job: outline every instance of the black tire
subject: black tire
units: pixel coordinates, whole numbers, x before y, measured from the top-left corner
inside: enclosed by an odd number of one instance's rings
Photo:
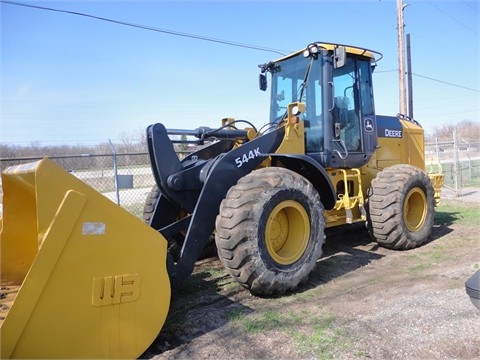
[[[144,205],[143,218],[145,223],[149,225],[154,213],[156,204],[161,194],[161,191],[156,184],[151,190],[148,195]],[[180,254],[186,235],[186,231],[182,231],[182,232],[173,236],[172,238],[168,239],[168,250],[176,262],[179,258]],[[215,243],[213,235],[197,259],[202,259],[216,255],[215,254]],[[169,222],[180,219],[187,215],[186,212],[179,209],[178,212],[171,214],[164,214],[164,216],[169,216],[169,219],[165,219]]]
[[[143,219],[146,224],[150,225],[155,209],[157,202],[162,193],[158,186],[154,185],[147,197],[144,206],[143,215]],[[185,236],[184,234],[177,234],[172,238],[168,240],[168,250],[172,256],[175,261],[177,261],[179,257],[182,246]],[[169,220],[173,221],[175,218],[179,218],[181,216],[180,212],[177,214],[167,214],[172,218]]]
[[[227,272],[241,284],[255,294],[263,295],[280,294],[294,289],[301,283],[307,280],[308,276],[315,266],[317,260],[321,257],[324,238],[325,221],[323,216],[324,208],[318,193],[310,182],[298,174],[287,169],[271,167],[257,170],[240,179],[228,192],[226,198],[222,201],[216,221],[216,244],[219,257]]]
[[[428,240],[434,223],[435,206],[434,189],[428,176],[422,169],[409,165],[395,165],[380,172],[372,182],[367,201],[367,228],[375,241],[380,245],[389,249],[404,250],[410,249],[420,246]]]
[[[161,192],[159,189],[157,185],[154,185],[152,189],[150,191],[146,199],[144,206],[143,215],[143,219],[146,224],[149,225],[158,199],[160,196]]]

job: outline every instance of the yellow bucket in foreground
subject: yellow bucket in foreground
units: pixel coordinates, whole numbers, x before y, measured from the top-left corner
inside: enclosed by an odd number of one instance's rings
[[[165,322],[170,302],[170,284],[166,267],[167,241],[157,232],[49,160],[45,159],[40,161],[8,168],[2,173],[3,199],[3,217],[0,223],[1,265],[0,316],[1,358],[136,358],[153,342]]]

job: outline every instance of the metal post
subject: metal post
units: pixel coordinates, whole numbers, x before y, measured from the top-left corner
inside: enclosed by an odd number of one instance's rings
[[[398,41],[398,52],[399,74],[399,113],[403,115],[407,114],[406,90],[405,79],[405,53],[404,30],[404,24],[403,11],[405,7],[402,0],[397,0],[397,19]]]
[[[114,147],[110,139],[109,140],[110,145],[113,155],[114,175],[114,183],[116,194],[117,205],[120,205],[120,200],[118,183],[118,179],[117,162],[117,155]]]
[[[458,160],[459,162],[458,155],[458,150],[456,133],[456,129],[454,129],[453,132],[453,142],[454,162],[454,178],[453,176],[454,181],[454,185],[456,197],[462,196],[461,195],[461,190],[460,186],[459,179]]]
[[[467,148],[467,155],[469,167],[469,180],[471,181],[473,180],[472,167],[472,161],[471,161],[469,146]]]
[[[413,89],[412,74],[411,53],[410,38],[410,34],[406,34],[407,48],[407,83],[408,97],[407,95],[408,101],[408,115],[412,120],[414,116],[413,113]]]

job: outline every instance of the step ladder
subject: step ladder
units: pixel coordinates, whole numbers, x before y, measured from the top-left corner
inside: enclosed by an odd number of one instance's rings
[[[346,223],[351,224],[353,221],[353,216],[352,209],[358,207],[361,217],[360,215],[361,220],[366,221],[366,212],[364,206],[364,197],[362,189],[361,177],[361,173],[359,169],[356,168],[352,169],[335,169],[342,174],[345,187],[345,193],[337,195],[337,200],[334,209],[339,211],[340,210],[345,209]],[[349,195],[349,184],[348,180],[353,180],[354,186],[357,184],[358,191],[354,196]]]

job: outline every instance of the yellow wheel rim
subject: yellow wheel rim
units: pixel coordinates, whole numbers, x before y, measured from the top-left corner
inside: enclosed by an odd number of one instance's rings
[[[294,263],[301,258],[307,247],[310,235],[310,226],[308,214],[303,207],[296,201],[288,200],[282,202],[275,207],[271,213],[267,221],[265,235],[266,244],[268,252],[274,261],[282,265],[289,265]]]
[[[427,204],[426,197],[424,192],[421,188],[415,187],[409,191],[406,197],[403,210],[405,224],[409,231],[415,232],[422,228],[425,222],[427,211]]]

